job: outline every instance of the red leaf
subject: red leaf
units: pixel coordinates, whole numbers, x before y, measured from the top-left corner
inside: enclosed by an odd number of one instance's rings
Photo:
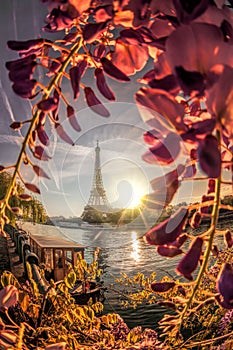
[[[40,194],[40,190],[39,189],[36,185],[28,183],[25,183],[25,186],[28,190],[33,192],[36,193]]]
[[[49,179],[50,179],[48,175],[47,175],[43,169],[36,165],[33,165],[33,169],[38,176],[43,177]]]
[[[55,129],[60,138],[69,144],[74,145],[74,143],[67,133],[66,133],[61,124],[57,123],[55,125]]]

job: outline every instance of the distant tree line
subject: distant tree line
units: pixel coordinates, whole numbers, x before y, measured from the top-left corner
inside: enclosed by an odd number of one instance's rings
[[[16,220],[21,218],[26,221],[29,221],[37,223],[46,223],[47,217],[46,211],[43,205],[39,200],[34,197],[30,195],[25,196],[25,192],[23,186],[17,182],[17,190],[14,192],[18,195],[12,195],[10,199],[10,206],[7,210],[7,215],[12,225],[15,225]],[[0,201],[4,196],[5,194],[10,182],[11,176],[8,172],[2,172],[0,175]]]

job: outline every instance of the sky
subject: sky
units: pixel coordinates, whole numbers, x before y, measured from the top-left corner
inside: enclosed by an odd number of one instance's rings
[[[51,161],[40,164],[50,177],[50,180],[37,179],[27,168],[21,169],[27,180],[39,185],[41,192],[40,198],[50,216],[62,215],[66,217],[81,215],[83,209],[89,198],[93,176],[96,141],[99,140],[101,151],[101,158],[103,181],[109,202],[114,207],[127,207],[135,205],[139,197],[151,191],[150,182],[153,178],[163,175],[173,168],[150,165],[144,162],[140,156],[148,150],[142,136],[144,131],[149,129],[140,115],[133,99],[133,94],[141,87],[137,80],[138,76],[132,78],[130,83],[123,84],[110,79],[109,83],[117,96],[117,102],[109,104],[102,98],[111,113],[110,118],[104,118],[94,113],[87,107],[82,93],[77,102],[73,103],[76,111],[76,116],[83,130],[78,133],[72,129],[64,117],[65,111],[61,108],[59,115],[63,126],[75,143],[73,147],[60,140],[50,128],[49,135],[51,142],[48,151],[52,157]],[[58,34],[46,34],[41,31],[46,13],[46,6],[41,4],[39,0],[8,0],[1,3],[0,20],[1,33],[0,38],[1,49],[0,62],[0,163],[5,165],[14,164],[24,135],[26,131],[26,126],[20,132],[12,130],[9,126],[14,120],[22,120],[29,119],[31,114],[31,102],[21,98],[12,91],[5,64],[6,61],[16,59],[18,54],[6,48],[6,40],[27,40],[40,36],[52,39]],[[200,194],[207,185],[191,181],[181,186],[174,200],[174,204],[185,201],[194,202],[200,198]],[[65,97],[72,102],[72,94],[69,82],[64,85]],[[94,86],[93,69],[85,77],[85,83],[90,86]],[[182,156],[176,163],[182,162],[186,159]],[[40,76],[43,81],[43,72],[39,71]],[[148,66],[144,71],[148,70]]]

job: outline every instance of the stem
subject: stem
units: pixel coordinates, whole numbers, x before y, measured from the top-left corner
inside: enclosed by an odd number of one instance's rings
[[[207,267],[208,263],[215,234],[219,211],[220,204],[221,182],[221,173],[219,177],[216,181],[215,190],[215,196],[213,208],[211,216],[211,225],[209,231],[209,237],[207,247],[204,256],[203,261],[201,266],[193,288],[191,296],[189,298],[181,315],[180,326],[181,328],[182,322],[189,308],[192,303],[196,293],[200,285],[203,276]],[[216,134],[218,141],[219,145],[220,143],[220,132],[221,131],[217,130]]]
[[[23,159],[24,154],[32,132],[36,124],[38,117],[41,111],[37,109],[34,114],[33,116],[25,137],[24,138],[20,152],[15,165],[14,167],[14,171],[5,195],[2,201],[2,205],[0,213],[2,217],[3,216],[4,216],[12,191],[15,185],[16,185],[17,175],[19,172],[20,167]],[[46,91],[43,95],[41,100],[47,99],[53,90],[54,86],[55,86],[70,62],[74,54],[78,52],[81,46],[81,40],[77,43],[75,43],[71,49],[69,54],[56,74],[51,80],[48,86]]]

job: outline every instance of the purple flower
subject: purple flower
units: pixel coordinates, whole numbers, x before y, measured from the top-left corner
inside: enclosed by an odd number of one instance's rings
[[[72,145],[73,147],[74,143],[73,141],[65,131],[61,124],[57,123],[55,123],[55,129],[60,138],[67,143]]]
[[[83,36],[84,40],[88,43],[92,43],[94,41],[105,31],[108,23],[108,21],[104,21],[106,22],[93,23],[89,23],[84,26],[83,31]]]
[[[136,100],[138,104],[147,108],[148,108],[152,115],[157,119],[162,120],[163,124],[167,123],[167,128],[171,130],[171,128],[175,128],[179,132],[186,132],[188,129],[184,121],[185,110],[183,105],[177,102],[173,96],[167,92],[159,89],[154,89],[143,87],[136,94]]]
[[[196,211],[192,217],[190,221],[190,226],[195,229],[198,228],[201,222],[201,217],[202,219],[201,213],[198,211]]]
[[[151,283],[151,288],[154,292],[158,292],[161,293],[166,292],[171,289],[175,286],[175,282],[171,281],[168,281],[164,282],[157,282]]]
[[[186,278],[193,281],[192,272],[194,272],[197,267],[202,251],[203,240],[201,237],[197,237],[192,244],[190,248],[186,254],[180,261],[176,269],[177,273],[181,274],[182,275]]]
[[[218,299],[223,307],[230,309],[232,309],[233,307],[233,268],[231,264],[227,263],[225,263],[220,271],[217,279],[216,286],[217,289],[220,294],[220,299]]]
[[[77,132],[81,131],[81,128],[75,116],[75,112],[73,107],[70,105],[68,105],[67,108],[67,117],[70,123],[74,130],[79,131]]]
[[[209,1],[207,0],[187,1],[173,0],[173,4],[174,4],[177,16],[180,22],[186,24],[198,17],[203,13],[205,12],[209,5]]]
[[[11,71],[14,70],[19,70],[32,64],[33,61],[34,63],[36,59],[36,55],[33,54],[26,57],[18,59],[13,61],[9,61],[5,64],[7,69]]]
[[[208,182],[208,190],[207,194],[214,193],[215,189],[215,180],[213,179],[209,179]]]
[[[172,94],[176,94],[178,93],[180,88],[179,88],[176,77],[175,76],[170,74],[165,77],[161,79],[156,79],[154,78],[148,81],[148,85],[152,88],[157,89],[167,90],[166,91]]]
[[[34,79],[31,80],[27,79],[28,80],[19,81],[15,82],[12,86],[13,89],[16,94],[23,98],[27,98],[31,99],[35,96],[35,92],[37,84],[37,81]]]
[[[8,47],[12,50],[15,50],[26,55],[27,52],[30,52],[29,54],[31,55],[31,51],[41,49],[44,45],[46,41],[42,38],[38,38],[40,39],[35,39],[24,41],[16,41],[12,40],[7,42]]]
[[[153,227],[146,233],[145,238],[145,239],[149,244],[154,245],[162,245],[171,243],[176,240],[177,237],[183,232],[183,228],[185,224],[188,214],[188,210],[185,208],[181,207],[175,214],[168,219],[161,223]]]
[[[231,248],[233,245],[233,241],[232,236],[230,230],[227,230],[224,234],[224,241],[227,247],[227,248]]]
[[[96,113],[104,117],[109,117],[110,115],[110,113],[96,96],[93,90],[89,87],[85,87],[84,90],[85,95],[88,106]]]
[[[100,60],[102,64],[103,70],[111,77],[123,82],[130,81],[130,78],[113,64],[110,60],[104,57],[103,56]]]
[[[188,71],[186,70],[181,66],[177,67],[175,67],[176,77],[177,75],[177,80],[185,95],[197,96],[199,97],[203,96],[204,92],[206,86],[205,85],[204,76],[200,73],[196,71]]]
[[[170,245],[159,245],[157,249],[158,254],[162,256],[169,257],[169,258],[172,257],[182,254],[183,252],[180,248]]]
[[[148,46],[127,44],[122,41],[121,38],[118,38],[115,45],[114,51],[111,56],[112,60],[112,64],[128,77],[130,75],[134,74],[142,69],[146,64],[149,57]],[[119,73],[115,74],[115,79],[122,80],[121,78],[119,79]],[[123,81],[130,81],[128,80],[124,77]],[[110,75],[112,73],[107,73]],[[103,67],[105,71],[105,67]],[[110,68],[112,71],[111,67]]]
[[[37,106],[38,108],[39,109],[44,111],[45,112],[53,111],[57,109],[57,107],[58,101],[55,99],[50,97],[50,98],[45,99],[39,102]]]
[[[184,234],[182,234],[179,236],[177,238],[174,242],[171,243],[172,246],[180,248],[185,242],[187,240],[188,236],[185,232]]]
[[[77,99],[79,95],[80,91],[80,86],[79,86],[81,78],[84,74],[86,70],[87,65],[87,61],[85,60],[81,60],[83,61],[78,62],[76,66],[72,67],[69,71],[71,82],[72,87],[74,94],[74,99]]]
[[[44,126],[40,124],[39,124],[36,129],[37,134],[40,141],[43,145],[48,146],[50,143],[49,138],[46,132],[45,131]]]
[[[101,45],[96,46],[93,53],[93,56],[96,61],[99,62],[101,58],[105,55],[106,51],[106,48],[104,44],[99,44]]]
[[[44,27],[43,28],[44,31],[49,32],[54,32],[63,30],[71,27],[73,23],[73,19],[69,12],[67,11],[63,11],[59,8],[54,8],[48,16],[47,15],[46,21],[47,25]]]
[[[166,165],[172,163],[178,156],[180,152],[180,136],[175,133],[170,132],[167,136],[162,142],[160,141],[154,146],[149,148],[149,152],[148,150],[142,157],[143,160],[151,164],[158,163],[162,165]]]
[[[103,69],[99,68],[96,68],[95,71],[96,83],[99,90],[103,96],[109,100],[113,101],[115,100],[115,96],[113,92],[112,92],[108,86],[103,73]]]
[[[211,135],[207,135],[205,139],[206,140],[201,141],[197,149],[198,153],[199,162],[202,169],[208,176],[209,177],[213,178],[217,178],[220,176],[221,172],[221,156],[220,151],[218,147],[218,142],[215,136]]]
[[[184,165],[179,165],[176,169],[168,173],[164,176],[159,177],[152,180],[151,183],[152,189],[155,191],[143,197],[143,202],[145,202],[146,206],[153,209],[160,208],[161,208],[169,204],[173,198],[176,192],[180,185],[180,181],[178,179],[179,175],[180,176],[184,169]]]
[[[9,77],[11,81],[15,82],[19,81],[28,80],[32,79],[32,76],[35,69],[37,65],[37,63],[33,61],[34,62],[32,62],[26,66],[21,67],[21,69],[17,69],[15,70],[11,69],[9,73]]]
[[[34,157],[41,160],[46,161],[47,161],[52,158],[47,154],[47,153],[42,146],[35,146],[35,149],[33,153]]]

